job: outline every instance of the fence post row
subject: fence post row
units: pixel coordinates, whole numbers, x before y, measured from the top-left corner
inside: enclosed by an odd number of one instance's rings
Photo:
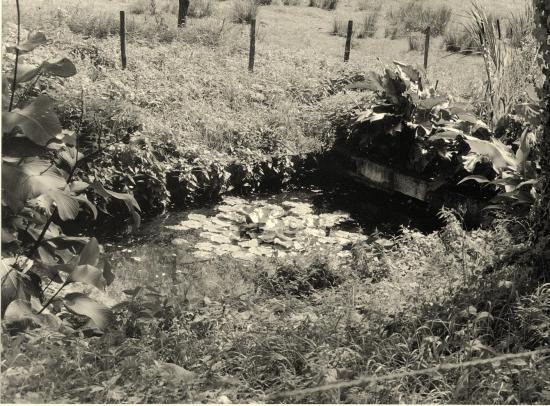
[[[189,0],[179,0],[178,16],[177,25],[178,28],[184,27],[186,24],[186,19],[188,11],[189,5]]]
[[[349,19],[348,23],[346,40],[344,56],[344,62],[347,62],[349,59],[351,44],[352,35],[353,29],[353,21]]]
[[[426,30],[425,40],[424,59],[424,70],[427,70],[428,64],[429,49],[430,43],[430,38],[431,28],[429,25]]]
[[[255,52],[256,29],[256,19],[252,18],[250,22],[250,38],[249,59],[248,70],[252,73],[254,68]]]
[[[122,69],[126,69],[127,62],[126,51],[126,40],[125,19],[125,13],[124,11],[120,11],[120,39],[121,59]]]

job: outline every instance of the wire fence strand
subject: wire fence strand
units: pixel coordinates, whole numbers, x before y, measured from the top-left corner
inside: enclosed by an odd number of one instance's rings
[[[354,380],[337,382],[310,388],[287,391],[268,395],[265,400],[273,400],[288,397],[301,397],[320,392],[357,386],[383,381],[398,379],[406,377],[435,373],[442,371],[447,371],[455,369],[464,368],[495,363],[511,361],[516,359],[530,357],[535,355],[550,354],[550,348],[546,348],[532,351],[514,354],[506,354],[490,358],[478,359],[453,364],[449,363],[445,364],[441,364],[437,366],[419,370],[401,372],[378,376],[364,375]]]

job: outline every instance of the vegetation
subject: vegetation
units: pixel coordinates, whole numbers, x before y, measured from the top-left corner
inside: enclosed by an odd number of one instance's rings
[[[450,8],[446,6],[439,6],[435,8],[427,6],[420,2],[412,0],[394,9],[389,10],[386,17],[389,21],[389,25],[386,29],[386,36],[390,36],[394,37],[402,35],[408,32],[425,32],[429,25],[430,31],[433,36],[438,36],[443,34],[452,17],[452,12]]]
[[[414,66],[422,62],[419,53],[407,52],[407,39],[423,31],[428,14],[445,28],[451,16],[448,7],[398,2],[373,9],[361,3],[315,3],[316,9],[263,4],[257,25],[257,66],[253,74],[246,70],[248,22],[260,5],[239,0],[216,3],[205,1],[185,27],[176,29],[177,8],[165,1],[128,2],[128,69],[120,70],[116,19],[120,4],[109,1],[86,17],[80,4],[68,1],[61,9],[25,7],[18,26],[5,22],[19,19],[5,6],[3,33],[8,44],[3,61],[2,254],[2,338],[1,391],[4,402],[127,403],[231,402],[340,403],[549,403],[550,289],[546,264],[549,247],[549,205],[548,30],[543,19],[544,0],[536,0],[531,19],[516,23],[521,41],[499,40],[487,12],[475,6],[466,21],[472,32],[485,25],[475,56],[449,55],[433,46],[428,72]],[[277,204],[226,196],[283,189],[302,180],[310,168],[325,164],[315,158],[337,145],[418,177],[473,194],[490,203],[487,222],[473,227],[467,221],[467,207],[439,210],[438,230],[424,233],[407,226],[392,234],[381,229],[365,233],[342,212],[316,213],[311,206],[289,200]],[[342,63],[343,40],[328,31],[335,10],[347,22],[342,13],[353,12],[356,40],[350,62]],[[142,215],[151,217],[174,207],[199,210],[155,218],[134,235]],[[402,41],[368,35],[379,28],[407,35]],[[110,236],[102,247],[97,240],[103,232]],[[380,19],[389,10],[390,27]],[[222,205],[208,206],[224,195]]]

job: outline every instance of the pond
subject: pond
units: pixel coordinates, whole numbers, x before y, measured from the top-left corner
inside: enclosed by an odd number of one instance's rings
[[[266,194],[246,197],[226,196],[220,201],[209,206],[186,211],[174,211],[145,223],[136,235],[122,244],[118,243],[117,248],[129,253],[132,246],[141,245],[162,249],[168,254],[184,251],[194,258],[206,260],[225,255],[244,261],[251,261],[258,257],[273,258],[292,257],[312,250],[333,254],[344,261],[351,258],[350,248],[354,243],[367,240],[367,236],[374,233],[388,237],[396,233],[401,226],[411,226],[425,232],[431,232],[440,225],[433,211],[419,203],[391,196],[355,183],[338,182],[328,185],[310,184],[274,194]]]

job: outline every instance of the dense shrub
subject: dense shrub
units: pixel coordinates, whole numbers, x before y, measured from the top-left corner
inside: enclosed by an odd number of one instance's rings
[[[416,1],[410,1],[407,3],[403,4],[397,8],[391,9],[387,12],[388,27],[386,31],[386,36],[390,36],[394,37],[409,32],[425,32],[428,26],[431,28],[431,35],[436,36],[442,35],[450,21],[452,16],[451,8],[447,6],[430,7]]]

